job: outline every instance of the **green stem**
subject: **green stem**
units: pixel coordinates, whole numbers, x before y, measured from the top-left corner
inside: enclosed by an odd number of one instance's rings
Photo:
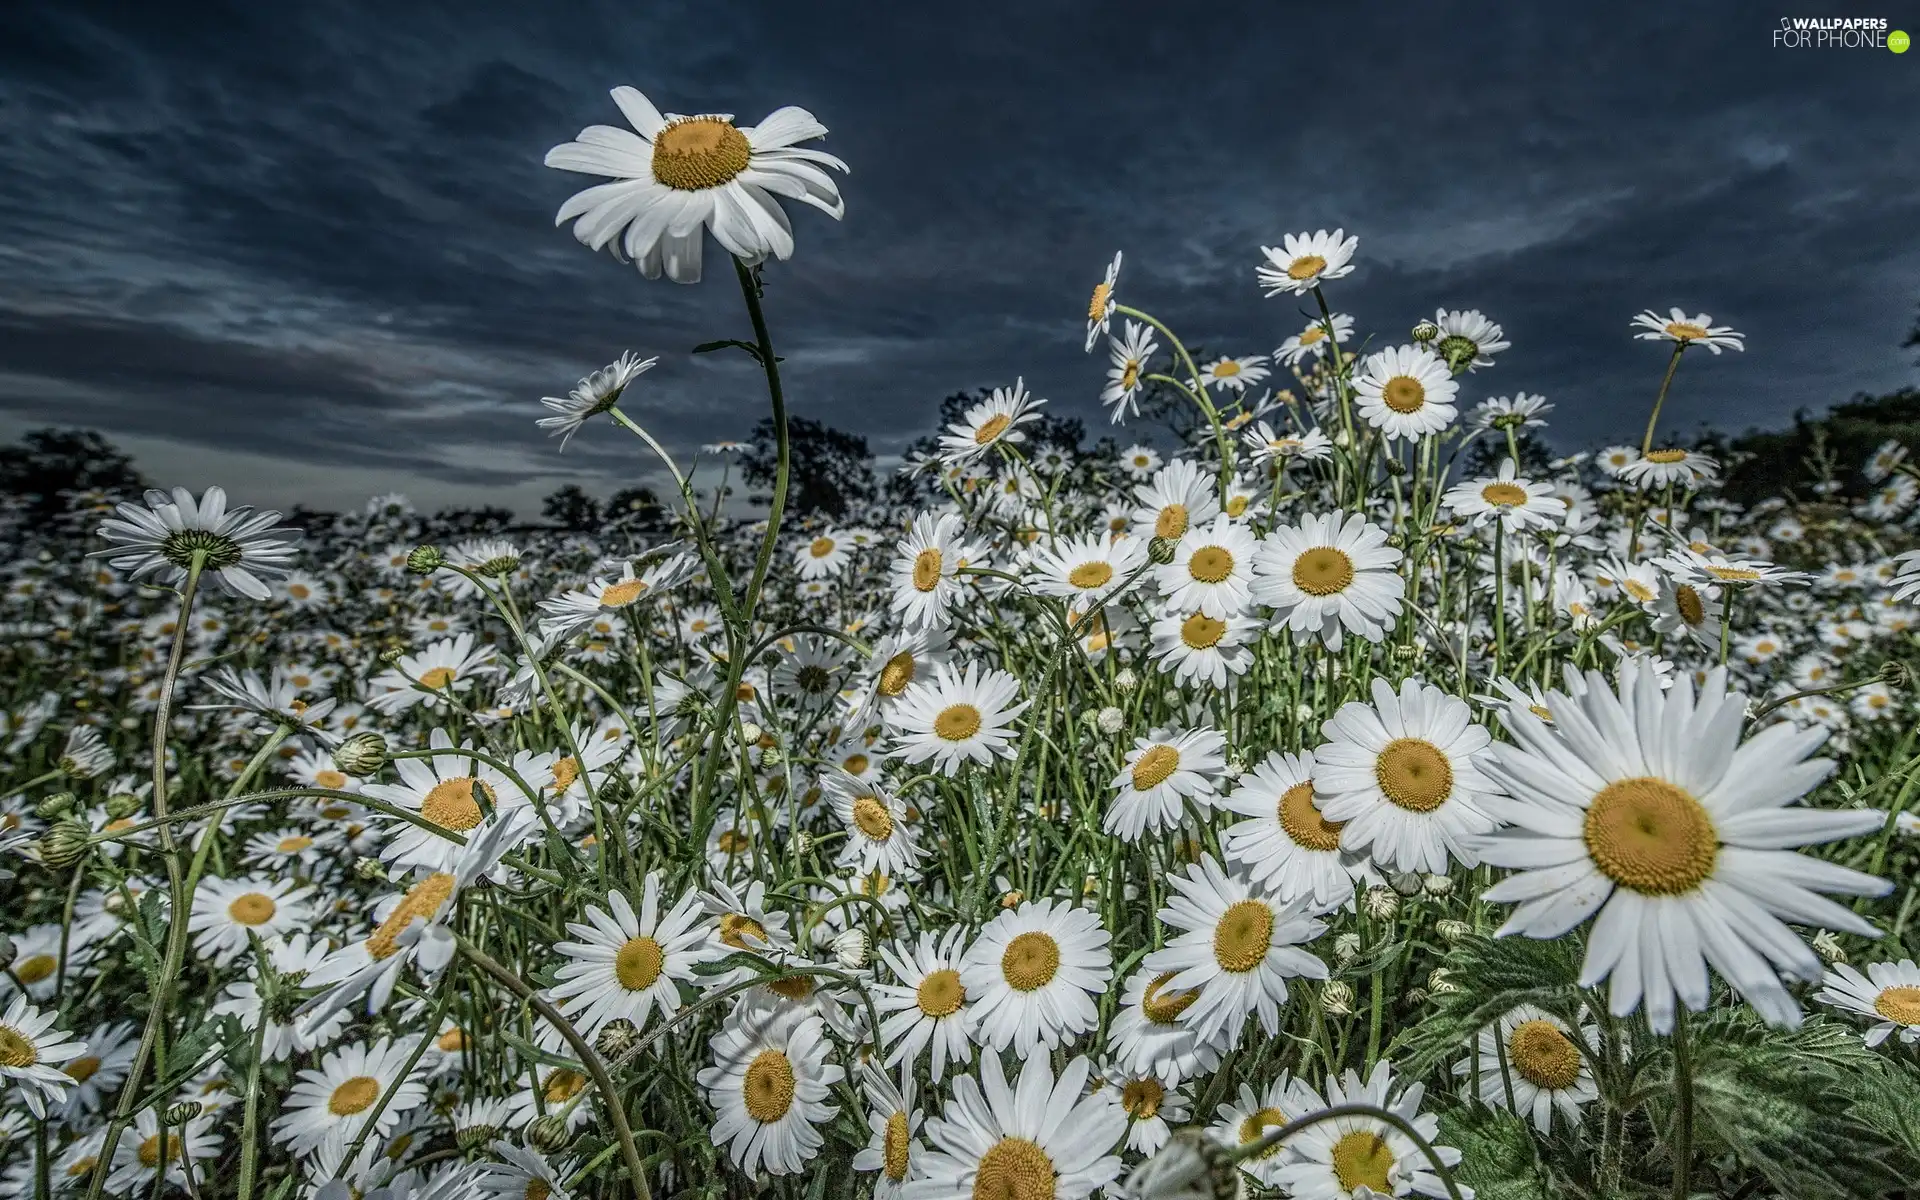
[[[1689,1192],[1693,1123],[1693,1085],[1687,1031],[1687,1011],[1682,1006],[1676,1014],[1672,1040],[1677,1097],[1672,1144],[1674,1171],[1672,1194],[1673,1200],[1687,1200]]]
[[[1662,408],[1682,354],[1686,347],[1685,341],[1676,343],[1650,415],[1643,439],[1641,451],[1643,456],[1650,452],[1653,437]]]

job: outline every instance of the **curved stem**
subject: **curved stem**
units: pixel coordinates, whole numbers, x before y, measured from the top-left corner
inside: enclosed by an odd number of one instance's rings
[[[1653,437],[1664,402],[1682,354],[1686,347],[1686,342],[1676,342],[1669,363],[1652,409],[1643,439],[1641,450],[1643,456],[1650,452]]]

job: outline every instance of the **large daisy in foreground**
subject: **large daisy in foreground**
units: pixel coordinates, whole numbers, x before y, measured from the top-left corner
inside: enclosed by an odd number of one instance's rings
[[[910,1185],[908,1194],[916,1200],[968,1200],[973,1197],[1046,1198],[1053,1200],[1080,1200],[1119,1177],[1122,1160],[1110,1151],[1126,1131],[1127,1117],[1108,1089],[1086,1095],[1090,1061],[1079,1056],[1067,1063],[1056,1082],[1047,1054],[1028,1054],[1018,1078],[1010,1087],[996,1054],[983,1056],[979,1084],[970,1076],[960,1077],[941,1117],[929,1119],[925,1127],[934,1150],[922,1160],[923,1178]]]
[[[1610,1011],[1621,1017],[1644,1005],[1656,1032],[1672,1028],[1677,1000],[1698,1011],[1709,999],[1708,964],[1770,1023],[1797,1027],[1802,1013],[1780,978],[1820,979],[1823,964],[1786,922],[1876,937],[1872,924],[1818,893],[1877,896],[1891,890],[1887,881],[1795,852],[1796,848],[1878,830],[1885,814],[1869,810],[1817,810],[1793,806],[1834,768],[1832,761],[1808,757],[1826,738],[1824,729],[1775,724],[1742,742],[1747,697],[1727,691],[1725,670],[1711,671],[1697,693],[1685,674],[1664,691],[1658,676],[1627,661],[1617,690],[1598,672],[1588,674],[1581,694],[1550,693],[1551,725],[1516,703],[1502,714],[1515,744],[1495,744],[1487,771],[1512,792],[1512,798],[1484,797],[1484,808],[1510,828],[1482,841],[1482,861],[1519,870],[1484,893],[1484,899],[1518,905],[1499,933],[1558,938],[1595,913],[1580,985],[1612,979]]]
[[[658,278],[663,270],[674,282],[695,283],[701,278],[703,228],[710,231],[724,250],[751,265],[772,256],[785,261],[795,248],[790,223],[776,196],[810,204],[838,220],[845,205],[827,169],[848,170],[838,158],[797,144],[825,136],[827,129],[804,109],[783,106],[755,127],[736,127],[731,114],[663,115],[642,92],[622,86],[611,95],[635,131],[600,124],[583,129],[576,140],[550,149],[544,160],[549,167],[612,178],[569,197],[556,214],[556,225],[573,220],[575,237],[593,249],[612,248],[618,257],[632,260],[647,279]]]

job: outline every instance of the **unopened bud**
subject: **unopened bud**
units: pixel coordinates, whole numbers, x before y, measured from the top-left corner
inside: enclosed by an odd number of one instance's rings
[[[86,826],[70,818],[62,818],[54,823],[41,837],[37,843],[41,862],[52,869],[64,869],[77,863],[88,853],[90,832]]]
[[[1390,876],[1388,881],[1393,891],[1404,897],[1411,897],[1418,894],[1422,889],[1422,878],[1419,874],[1412,872],[1396,872]]]
[[[144,801],[135,795],[123,793],[110,796],[105,803],[105,811],[111,820],[122,820],[132,816],[144,807]]]
[[[1155,564],[1164,565],[1171,563],[1176,555],[1177,543],[1175,539],[1156,536],[1151,539],[1149,546],[1149,557]]]
[[[595,1046],[599,1053],[608,1059],[617,1059],[625,1055],[639,1039],[639,1031],[632,1021],[624,1018],[616,1018],[603,1026],[596,1037]]]
[[[181,1101],[163,1111],[163,1123],[172,1127],[182,1127],[203,1114],[204,1110],[202,1104],[196,1101]]]
[[[1320,995],[1323,1009],[1327,1015],[1342,1016],[1351,1014],[1356,992],[1350,984],[1339,980],[1331,980],[1322,985]]]
[[[1450,978],[1450,971],[1443,967],[1432,971],[1428,978],[1428,988],[1435,995],[1443,995],[1456,994],[1461,990],[1458,985],[1452,982]]]
[[[354,872],[359,878],[370,881],[385,881],[389,879],[388,867],[376,858],[361,856],[354,862]]]
[[[1334,949],[1336,958],[1343,962],[1349,961],[1358,956],[1362,947],[1362,942],[1360,937],[1357,933],[1347,932],[1337,935],[1334,941]]]
[[[496,1127],[484,1124],[459,1128],[455,1132],[456,1147],[465,1153],[485,1148],[498,1137],[500,1130]]]
[[[1367,914],[1375,919],[1382,920],[1388,919],[1395,915],[1399,906],[1399,898],[1393,890],[1383,887],[1373,887],[1368,890],[1365,897],[1365,907]]]
[[[740,727],[740,740],[743,745],[752,746],[759,742],[763,734],[761,727],[754,722],[744,722]]]
[[[1891,689],[1902,690],[1909,688],[1912,683],[1912,670],[1906,663],[1899,660],[1890,659],[1883,664],[1879,672],[1881,681]]]
[[[1445,919],[1436,923],[1435,929],[1437,934],[1444,940],[1451,942],[1458,941],[1468,937],[1472,934],[1473,930],[1469,923],[1456,919]]]
[[[388,748],[384,737],[379,732],[363,731],[344,740],[332,755],[333,764],[342,772],[358,778],[365,778],[376,774],[388,761]]]
[[[527,1126],[524,1137],[528,1146],[550,1157],[558,1155],[573,1139],[565,1120],[556,1114],[549,1113],[534,1120]]]
[[[1411,337],[1416,343],[1424,345],[1431,343],[1439,335],[1439,327],[1432,320],[1421,320],[1411,329]]]
[[[1099,709],[1095,717],[1097,725],[1101,732],[1110,735],[1119,733],[1124,726],[1125,720],[1123,711],[1119,708],[1114,706],[1107,706]]]
[[[1130,692],[1138,685],[1138,678],[1131,668],[1123,668],[1115,674],[1114,683],[1115,688],[1123,693]]]
[[[1407,1003],[1414,1005],[1425,1004],[1430,998],[1430,993],[1424,988],[1409,988],[1404,994],[1404,998]]]
[[[1822,930],[1814,936],[1811,942],[1812,947],[1824,961],[1831,964],[1846,964],[1849,958],[1832,931]]]
[[[833,942],[834,955],[839,965],[848,970],[857,970],[867,965],[870,947],[867,935],[861,929],[851,928],[837,935]]]
[[[1421,889],[1431,896],[1444,896],[1450,894],[1454,888],[1455,882],[1450,876],[1441,874],[1428,874],[1421,880]]]
[[[444,565],[446,560],[442,551],[436,546],[430,544],[417,547],[408,554],[406,564],[408,571],[420,575],[429,575]]]
[[[70,792],[57,792],[39,801],[35,808],[36,815],[45,820],[52,820],[68,814],[77,802],[75,795]]]

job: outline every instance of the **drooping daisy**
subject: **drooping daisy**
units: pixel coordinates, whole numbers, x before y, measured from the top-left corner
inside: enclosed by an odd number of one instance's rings
[[[400,778],[396,784],[370,783],[363,788],[366,796],[418,814],[430,826],[471,839],[475,829],[524,814],[532,802],[500,769],[458,752],[475,748],[467,741],[456,747],[445,730],[435,728],[429,738],[430,749],[443,752],[426,759],[396,759],[391,765]],[[396,822],[379,857],[400,867],[423,867],[431,871],[452,871],[464,852],[462,845],[430,829],[408,822]],[[495,814],[490,820],[476,796],[476,789],[486,800]]]
[[[1181,991],[1196,989],[1199,996],[1184,1017],[1203,1041],[1233,1046],[1247,1017],[1255,1013],[1268,1036],[1277,1036],[1289,978],[1326,979],[1326,963],[1298,946],[1324,933],[1325,924],[1306,915],[1304,901],[1284,902],[1226,873],[1209,853],[1181,874],[1167,877],[1174,893],[1156,916],[1163,923],[1183,932],[1169,939],[1164,949],[1149,954],[1143,964],[1151,971],[1176,973],[1166,986]]]
[[[1142,967],[1129,976],[1123,990],[1120,1007],[1108,1032],[1108,1051],[1114,1061],[1133,1071],[1154,1073],[1167,1078],[1190,1078],[1215,1069],[1221,1057],[1218,1047],[1202,1038],[1183,1018],[1198,998],[1198,991],[1174,989],[1169,985],[1177,972],[1167,971],[1156,972]]]
[[[917,517],[907,537],[898,544],[891,568],[893,595],[890,609],[901,616],[909,630],[944,627],[950,607],[957,601],[963,588],[958,572],[964,557],[963,521],[956,513],[924,514]]]
[[[1665,319],[1648,309],[1634,317],[1629,326],[1642,330],[1634,335],[1637,340],[1667,340],[1682,348],[1694,345],[1703,345],[1717,356],[1723,349],[1744,350],[1744,335],[1735,331],[1729,326],[1714,326],[1710,314],[1689,315],[1676,305]]]
[[[309,902],[314,891],[290,878],[274,879],[255,877],[236,879],[203,878],[193,897],[189,928],[194,934],[194,950],[217,966],[225,966],[250,947],[249,933],[266,941],[306,930],[314,917]]]
[[[1019,427],[1039,418],[1038,408],[1047,401],[1028,397],[1023,380],[1017,380],[1013,388],[995,387],[987,400],[968,407],[960,421],[948,426],[948,432],[941,437],[942,459],[951,464],[963,463],[976,458],[996,446],[1024,442],[1027,434]]]
[[[1334,313],[1330,319],[1334,336],[1330,343],[1325,322],[1310,322],[1300,332],[1285,339],[1272,355],[1274,362],[1296,369],[1308,358],[1318,359],[1324,357],[1330,344],[1344,344],[1352,335],[1355,320],[1348,314]]]
[[[1216,516],[1210,527],[1191,526],[1176,545],[1173,560],[1155,569],[1156,582],[1168,608],[1182,611],[1199,611],[1218,621],[1245,612],[1250,603],[1256,540],[1252,532],[1223,513]]]
[[[552,994],[561,1012],[573,1020],[583,1036],[591,1038],[611,1020],[625,1019],[642,1032],[656,1009],[663,1018],[672,1016],[680,1004],[678,981],[692,982],[707,937],[699,895],[689,891],[664,914],[660,912],[661,879],[657,871],[646,874],[638,914],[622,891],[609,892],[606,909],[589,904],[585,923],[569,922],[566,931],[578,940],[558,942],[553,948],[569,960],[557,970]]]
[[[1277,431],[1264,420],[1242,434],[1243,440],[1255,462],[1275,463],[1284,468],[1296,462],[1321,461],[1331,456],[1332,446],[1331,440],[1317,428],[1298,435],[1283,431]]]
[[[1151,480],[1135,489],[1136,506],[1133,513],[1135,529],[1142,537],[1179,540],[1192,528],[1213,520],[1221,509],[1213,482],[1191,461],[1176,458],[1157,471]]]
[[[1454,1074],[1471,1081],[1477,1076],[1477,1091],[1481,1101],[1491,1107],[1507,1108],[1528,1119],[1542,1136],[1549,1135],[1555,1111],[1569,1127],[1580,1124],[1583,1106],[1599,1097],[1590,1063],[1574,1038],[1583,1038],[1590,1052],[1597,1053],[1597,1032],[1591,1025],[1577,1033],[1557,1018],[1533,1005],[1520,1005],[1478,1033],[1473,1053],[1453,1066]]]
[[[820,1018],[799,1007],[780,1009],[741,1005],[709,1043],[714,1065],[699,1071],[698,1080],[717,1116],[710,1135],[715,1146],[725,1145],[734,1164],[751,1177],[763,1170],[774,1175],[795,1173],[821,1149],[824,1139],[818,1127],[833,1118],[840,1109],[827,1103],[832,1085],[845,1076],[842,1067],[826,1061],[831,1046]]]
[[[1432,1197],[1446,1197],[1447,1190],[1418,1145],[1397,1127],[1366,1115],[1336,1117],[1305,1129],[1287,1144],[1291,1161],[1274,1170],[1272,1181],[1300,1200],[1359,1200],[1412,1193]],[[1450,1168],[1461,1162],[1460,1150],[1436,1143],[1439,1136],[1439,1116],[1419,1113],[1425,1085],[1415,1081],[1396,1095],[1391,1064],[1382,1059],[1365,1082],[1351,1069],[1340,1079],[1329,1077],[1324,1099],[1302,1082],[1294,1100],[1306,1110],[1298,1115],[1350,1104],[1362,1104],[1389,1110],[1412,1126],[1433,1147],[1440,1162]]]
[[[1384,679],[1372,680],[1373,705],[1348,701],[1322,728],[1328,742],[1315,750],[1314,782],[1318,809],[1327,821],[1343,823],[1342,848],[1367,852],[1378,864],[1393,870],[1446,874],[1452,861],[1476,866],[1475,839],[1495,828],[1485,802],[1498,789],[1478,768],[1491,738],[1484,727],[1472,722],[1469,706],[1441,689],[1408,678],[1397,695]]]
[[[1435,350],[1451,369],[1457,372],[1492,365],[1491,355],[1509,347],[1510,343],[1504,339],[1502,327],[1477,310],[1452,311],[1441,308],[1436,311],[1437,336],[1433,344]]]
[[[1353,380],[1358,415],[1390,440],[1416,439],[1443,431],[1457,416],[1454,400],[1459,388],[1445,362],[1425,347],[1408,345],[1373,353],[1364,360]]]
[[[415,1045],[411,1039],[345,1045],[313,1068],[300,1071],[286,1097],[282,1116],[273,1123],[274,1135],[285,1140],[296,1155],[309,1154],[335,1130],[346,1128],[356,1135],[379,1098],[390,1090],[394,1093],[377,1120],[375,1135],[385,1137],[397,1124],[402,1114],[427,1100],[427,1088],[416,1076],[404,1074]]]
[[[913,683],[931,676],[936,666],[949,660],[949,639],[946,631],[937,628],[911,632],[891,633],[879,639],[853,686],[854,699],[849,702],[849,724],[864,722],[870,713],[885,717]]]
[[[620,358],[581,379],[566,397],[543,397],[540,404],[557,415],[538,419],[535,424],[562,438],[560,447],[563,452],[571,438],[591,417],[606,412],[617,404],[632,381],[656,364],[657,358],[640,359],[630,351],[623,351]]]
[[[931,1047],[930,1077],[937,1085],[942,1079],[949,1061],[957,1065],[971,1062],[971,1041],[976,1015],[960,977],[965,928],[955,924],[943,932],[936,943],[933,933],[922,929],[915,945],[878,946],[879,956],[899,981],[898,985],[877,982],[871,985],[875,1007],[881,1015],[881,1043],[889,1048],[885,1064],[889,1069],[916,1061],[924,1051]]]
[[[1136,739],[1134,747],[1126,754],[1122,771],[1109,784],[1117,790],[1102,824],[1107,833],[1135,843],[1144,835],[1178,827],[1184,820],[1184,804],[1191,802],[1202,815],[1210,810],[1215,790],[1215,778],[1225,764],[1225,740],[1223,734],[1205,727],[1163,737]]]
[[[1669,578],[1662,579],[1659,593],[1648,608],[1655,631],[1665,635],[1683,635],[1704,646],[1717,646],[1721,635],[1721,618],[1723,606],[1718,597],[1719,589],[1705,584],[1695,584]]]
[[[1354,904],[1355,884],[1376,878],[1364,857],[1341,850],[1342,823],[1328,821],[1314,804],[1314,756],[1310,751],[1295,755],[1276,750],[1244,776],[1233,792],[1215,802],[1216,807],[1248,817],[1223,832],[1220,842],[1228,862],[1243,868],[1254,883],[1272,890],[1279,901],[1307,900],[1311,911],[1320,912]]]
[[[475,636],[468,631],[451,638],[433,642],[418,654],[401,656],[395,666],[371,680],[367,703],[382,713],[394,715],[420,705],[435,711],[445,705],[448,694],[468,691],[477,678],[498,672],[496,654],[492,646],[476,645]]]
[[[724,251],[749,264],[791,257],[794,247],[790,223],[776,196],[797,200],[839,219],[845,205],[827,168],[846,172],[846,165],[835,157],[798,144],[826,136],[826,129],[805,109],[789,106],[774,111],[757,127],[736,127],[730,114],[662,115],[641,92],[625,86],[613,89],[611,97],[637,132],[601,125],[586,127],[575,141],[551,148],[544,161],[550,167],[613,179],[575,194],[556,212],[556,225],[575,219],[575,238],[594,249],[611,248],[617,257],[632,260],[646,279],[657,279],[663,271],[676,283],[696,283],[702,275],[702,230],[710,230]]]
[[[60,1105],[76,1080],[61,1068],[86,1053],[86,1044],[67,1040],[67,1034],[54,1028],[58,1015],[55,1011],[43,1012],[29,1003],[25,994],[16,994],[0,1014],[0,1083],[19,1095],[35,1118],[45,1118],[49,1101]]]
[[[1027,585],[1041,594],[1068,599],[1079,607],[1087,607],[1118,592],[1147,560],[1148,548],[1142,538],[1115,538],[1112,533],[1063,540],[1048,548],[1037,547],[1028,553]]]
[[[713,957],[723,957],[736,951],[745,951],[764,956],[792,950],[795,944],[787,929],[789,917],[786,912],[766,907],[767,887],[766,881],[755,879],[738,893],[724,881],[712,881],[700,898],[705,912],[714,922],[707,930],[709,950]],[[718,990],[757,976],[748,967],[734,971],[701,977],[701,987],[710,990]]]
[[[1115,289],[1123,255],[1117,251],[1106,269],[1104,279],[1093,289],[1088,307],[1084,351],[1090,354],[1097,339],[1107,331],[1116,307]]]
[[[1727,691],[1724,670],[1710,671],[1698,692],[1684,675],[1663,691],[1659,677],[1626,662],[1617,691],[1599,672],[1589,672],[1578,695],[1551,694],[1552,727],[1516,705],[1501,714],[1514,742],[1494,746],[1490,771],[1511,793],[1480,802],[1508,828],[1480,842],[1483,861],[1518,871],[1482,894],[1489,901],[1518,905],[1499,933],[1558,938],[1597,912],[1580,981],[1589,988],[1612,976],[1610,1011],[1623,1016],[1644,1005],[1657,1033],[1671,1029],[1678,1001],[1697,1011],[1708,1003],[1708,964],[1775,1025],[1798,1025],[1802,1013],[1779,976],[1815,980],[1821,973],[1820,959],[1786,926],[1786,920],[1874,937],[1874,926],[1817,892],[1881,896],[1891,885],[1837,864],[1792,852],[1792,848],[1880,829],[1885,816],[1871,810],[1824,810],[1790,807],[1833,769],[1831,761],[1807,757],[1826,739],[1825,731],[1774,723],[1742,742],[1746,697]]]
[[[1263,622],[1238,613],[1219,620],[1201,611],[1183,612],[1176,609],[1156,619],[1150,629],[1153,642],[1153,657],[1162,672],[1172,672],[1181,688],[1201,679],[1214,688],[1224,688],[1230,675],[1243,675],[1252,663],[1252,649],[1246,644],[1257,636]]]
[[[1673,486],[1689,488],[1712,483],[1718,478],[1718,465],[1709,455],[1680,448],[1653,449],[1617,470],[1617,477],[1644,490],[1651,491]]]
[[[1460,482],[1444,494],[1443,504],[1458,517],[1469,520],[1475,528],[1496,522],[1506,531],[1517,532],[1562,523],[1567,509],[1556,496],[1553,484],[1535,482],[1516,475],[1516,463],[1509,457],[1503,459],[1496,476]]]
[[[1319,636],[1331,649],[1342,645],[1344,631],[1378,643],[1399,614],[1406,586],[1395,570],[1403,552],[1386,544],[1388,533],[1359,514],[1332,513],[1304,518],[1298,526],[1279,526],[1262,540],[1254,561],[1255,576],[1250,587],[1252,598],[1275,609],[1274,621],[1301,635]]]
[[[175,487],[171,493],[149,488],[142,504],[122,502],[98,528],[97,534],[114,544],[110,549],[92,552],[134,581],[155,572],[169,586],[182,585],[197,555],[203,569],[227,594],[265,602],[273,597],[271,586],[289,573],[300,531],[279,526],[280,513],[270,510],[255,514],[250,505],[229,509],[223,488],[210,486],[197,501],[186,488]]]
[[[1249,356],[1237,357],[1225,356],[1201,367],[1199,382],[1213,388],[1238,394],[1244,392],[1246,388],[1265,379],[1269,373],[1262,356]]]
[[[1346,277],[1353,269],[1351,262],[1359,238],[1344,236],[1344,229],[1337,229],[1329,233],[1323,229],[1311,234],[1285,234],[1280,247],[1261,246],[1266,262],[1256,267],[1256,279],[1269,298],[1282,294],[1305,294],[1318,287],[1321,282]]]
[[[1085,1094],[1091,1067],[1085,1056],[1072,1058],[1056,1079],[1047,1054],[1027,1055],[1018,1078],[1009,1085],[997,1054],[982,1057],[979,1082],[969,1075],[959,1079],[941,1117],[928,1119],[925,1130],[934,1149],[922,1159],[923,1178],[909,1187],[913,1200],[977,1200],[988,1196],[1025,1200],[1082,1200],[1119,1177],[1123,1161],[1111,1152],[1126,1130],[1126,1116],[1109,1089]]]
[[[878,1173],[874,1187],[874,1200],[900,1200],[907,1181],[917,1173],[917,1159],[926,1152],[918,1136],[925,1116],[917,1109],[914,1077],[910,1068],[901,1068],[897,1085],[887,1072],[868,1062],[861,1071],[862,1090],[868,1102],[867,1125],[871,1135],[867,1145],[856,1154],[850,1164],[855,1171]]]
[[[937,769],[952,773],[965,760],[989,765],[994,757],[1013,758],[1015,751],[1011,724],[1032,702],[1017,699],[1020,683],[1011,673],[969,662],[964,674],[945,662],[937,665],[931,679],[913,684],[901,696],[888,717],[898,731],[894,747],[911,764],[933,761]]]
[[[1127,318],[1122,338],[1109,337],[1110,361],[1108,380],[1101,393],[1101,402],[1110,408],[1110,424],[1122,423],[1126,415],[1138,416],[1138,396],[1147,372],[1147,363],[1158,350],[1150,327]]]
[[[1023,1058],[1045,1059],[1032,1053],[1036,1047],[1051,1048],[1091,1030],[1098,1020],[1093,998],[1103,992],[1111,975],[1110,937],[1095,911],[1049,900],[1025,902],[996,916],[981,931],[963,959],[960,979],[977,1023],[974,1037],[997,1052],[1012,1045]]]
[[[1869,963],[1865,973],[1845,964],[1837,964],[1826,973],[1815,999],[1839,1009],[1864,1016],[1875,1022],[1865,1035],[1865,1044],[1870,1047],[1878,1046],[1897,1031],[1901,1042],[1910,1044],[1920,1039],[1920,969],[1911,958],[1895,962]]]

